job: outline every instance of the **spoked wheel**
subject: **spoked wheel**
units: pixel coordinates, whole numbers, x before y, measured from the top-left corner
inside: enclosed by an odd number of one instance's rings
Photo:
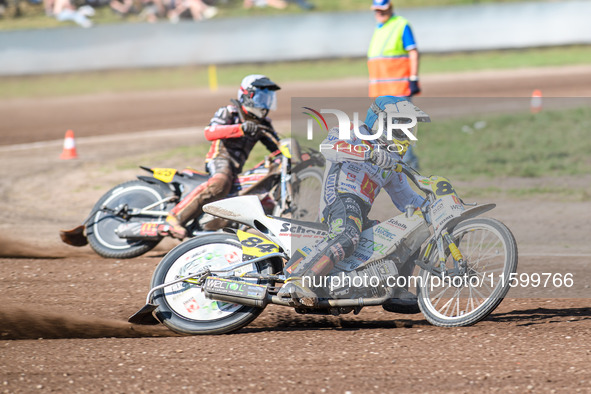
[[[322,169],[315,167],[309,167],[297,173],[297,184],[294,190],[294,195],[292,198],[292,218],[305,221],[318,221],[318,208],[321,196],[323,180],[323,173]]]
[[[110,190],[98,201],[93,209],[95,213],[87,226],[87,237],[91,246],[96,253],[104,257],[121,259],[137,257],[151,250],[159,243],[161,239],[153,240],[136,240],[121,238],[114,231],[123,223],[137,222],[164,221],[164,216],[135,216],[126,218],[123,211],[130,211],[135,208],[140,209],[149,207],[153,210],[165,212],[167,208],[166,203],[157,204],[172,192],[164,186],[159,184],[150,184],[138,180],[134,180],[122,184]]]
[[[185,282],[181,282],[157,291],[154,296],[153,303],[159,306],[155,314],[161,322],[173,331],[184,334],[222,334],[237,330],[251,322],[262,312],[264,308],[259,308],[212,300],[205,297],[201,288],[197,285]],[[234,234],[212,234],[195,238],[180,244],[168,253],[159,264],[153,275],[151,284],[152,288],[199,271],[207,267],[211,270],[224,268],[229,265],[242,261],[242,250],[240,242]],[[235,276],[241,273],[255,271],[259,273],[271,274],[273,269],[270,261],[262,261],[253,264],[249,264],[234,271]],[[251,283],[265,283],[262,281],[253,279]]]
[[[467,264],[467,274],[460,276],[446,276],[442,279],[425,270],[421,270],[421,283],[419,299],[419,307],[428,321],[436,326],[451,327],[472,325],[480,321],[490,314],[501,302],[509,290],[509,276],[517,270],[517,248],[515,240],[511,232],[503,223],[491,218],[474,218],[460,223],[454,230],[452,236]],[[453,257],[448,253],[446,264],[447,269],[453,268]]]

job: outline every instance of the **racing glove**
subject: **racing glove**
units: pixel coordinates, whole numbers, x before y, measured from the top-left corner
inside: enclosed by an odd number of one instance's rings
[[[419,94],[421,91],[419,84],[419,82],[418,77],[415,76],[410,78],[409,82],[410,96],[413,96]]]
[[[392,157],[391,153],[384,149],[376,150],[371,151],[370,158],[370,162],[384,169],[390,169],[396,164],[396,160]]]
[[[247,121],[243,123],[242,123],[241,127],[244,133],[244,134],[249,135],[255,137],[259,134],[260,129],[257,124],[251,121]]]

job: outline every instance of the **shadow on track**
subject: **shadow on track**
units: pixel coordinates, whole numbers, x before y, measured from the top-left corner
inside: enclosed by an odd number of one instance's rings
[[[582,308],[539,308],[523,310],[517,310],[509,312],[492,314],[486,320],[497,322],[509,322],[514,323],[518,326],[527,326],[536,324],[557,323],[561,323],[566,320],[573,321],[591,320],[591,307],[584,307]]]
[[[371,319],[371,315],[368,319],[348,317],[345,315],[342,317],[315,315],[295,315],[282,311],[269,317],[256,320],[248,326],[237,332],[247,334],[268,331],[282,331],[286,332],[295,331],[311,331],[329,329],[343,331],[349,331],[375,329],[383,329],[406,328],[431,326],[426,320],[422,319],[413,320],[405,318],[407,315],[392,314],[392,320],[383,320]]]

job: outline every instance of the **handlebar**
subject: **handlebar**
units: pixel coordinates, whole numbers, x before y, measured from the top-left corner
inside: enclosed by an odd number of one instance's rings
[[[395,170],[400,166],[400,172],[404,173],[419,189],[427,194],[433,194],[433,191],[430,186],[425,185],[420,182],[422,180],[429,180],[429,178],[421,175],[413,168],[408,166],[407,164],[402,161],[397,161],[393,166],[388,169],[391,170]]]

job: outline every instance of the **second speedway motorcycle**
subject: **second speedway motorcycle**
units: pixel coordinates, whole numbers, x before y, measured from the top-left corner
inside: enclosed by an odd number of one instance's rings
[[[89,243],[93,250],[102,257],[122,259],[137,257],[153,249],[163,238],[157,231],[159,225],[164,224],[168,212],[186,195],[209,179],[209,174],[190,169],[179,170],[168,168],[157,168],[139,167],[150,173],[114,187],[99,199],[82,225],[70,230],[60,232],[62,241],[73,246],[83,246]],[[324,159],[321,154],[311,149],[300,151],[299,145],[292,139],[282,139],[280,143],[280,150],[275,152],[251,169],[238,176],[228,196],[252,195],[259,199],[265,213],[304,219],[316,213],[313,209],[305,208],[306,204],[298,202],[300,186],[315,184],[314,188],[320,190],[322,179],[321,169]],[[227,226],[238,227],[238,222],[231,220],[221,220],[208,214],[204,214],[187,224],[188,235],[192,237]],[[302,207],[298,212],[294,206]]]
[[[410,206],[408,211],[363,230],[355,253],[337,264],[323,285],[329,296],[319,297],[312,306],[278,296],[279,286],[285,282],[284,265],[296,250],[305,254],[326,234],[327,228],[322,224],[267,215],[259,200],[251,196],[238,197],[207,204],[203,209],[212,215],[233,220],[252,228],[249,232],[233,229],[192,239],[177,246],[163,258],[153,274],[146,305],[130,318],[130,322],[140,324],[164,324],[175,332],[187,334],[217,334],[230,332],[245,326],[259,315],[268,303],[294,308],[297,313],[331,314],[358,313],[364,306],[379,305],[392,312],[417,313],[409,303],[409,311],[391,309],[405,307],[398,296],[409,286],[414,287],[418,298],[414,303],[430,323],[438,326],[451,327],[471,325],[485,318],[500,304],[510,287],[507,280],[517,270],[517,246],[511,231],[500,221],[480,215],[494,208],[494,204],[467,206],[456,193],[448,179],[437,176],[425,177],[400,162],[397,170],[404,172],[427,197],[420,210]],[[412,274],[417,266],[420,270],[417,275]]]

